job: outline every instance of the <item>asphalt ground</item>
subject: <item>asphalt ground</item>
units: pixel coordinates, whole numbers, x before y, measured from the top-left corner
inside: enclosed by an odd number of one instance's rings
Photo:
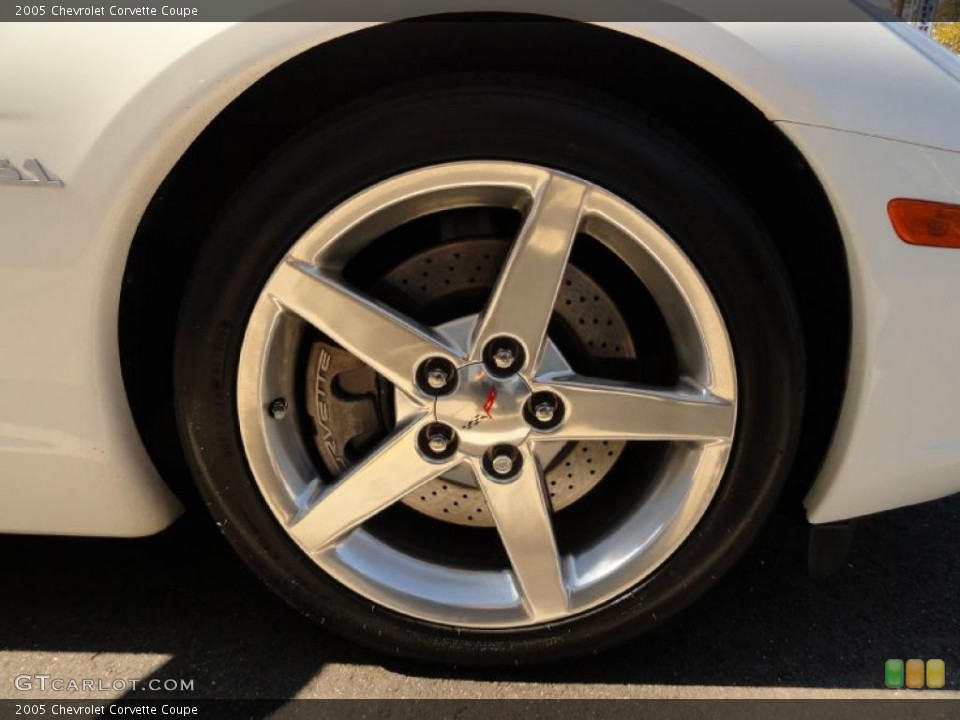
[[[0,602],[0,697],[17,699],[158,698],[161,694],[127,688],[76,692],[18,691],[14,676],[44,674],[60,678],[193,680],[193,689],[177,698],[573,698],[960,697],[960,496],[862,520],[847,564],[827,581],[811,581],[806,570],[807,529],[798,521],[776,515],[750,552],[715,588],[667,626],[606,653],[573,663],[534,669],[477,672],[462,668],[430,666],[388,659],[338,637],[296,613],[264,587],[232,553],[204,516],[187,517],[159,536],[134,540],[1,536],[0,551],[5,565]],[[884,690],[884,662],[889,658],[940,658],[946,662],[946,690]]]

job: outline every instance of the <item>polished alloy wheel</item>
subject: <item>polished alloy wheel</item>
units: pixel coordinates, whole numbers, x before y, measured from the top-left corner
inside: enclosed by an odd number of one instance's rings
[[[243,446],[257,486],[285,532],[325,573],[375,604],[425,621],[471,628],[507,628],[537,625],[580,614],[626,592],[665,563],[696,527],[716,493],[728,461],[737,419],[737,380],[730,338],[717,304],[697,269],[673,240],[638,209],[601,187],[566,173],[531,164],[501,161],[462,161],[431,166],[397,175],[356,194],[322,217],[297,240],[265,284],[250,316],[239,355],[236,403]],[[373,285],[362,287],[350,279],[349,264],[397,227],[469,207],[519,213],[520,221],[480,308],[432,325],[388,304]],[[631,309],[608,298],[601,278],[591,277],[570,261],[575,243],[593,243],[628,269],[652,297],[670,334],[677,381],[666,386],[582,373],[554,328],[579,301],[594,309],[571,323],[580,338],[608,327],[610,346],[629,356],[631,339],[615,340]],[[623,449],[636,444],[664,447],[641,492],[570,542],[557,541],[558,518],[586,502],[631,455]],[[324,379],[349,370],[365,371],[378,391],[375,411],[381,430],[359,450],[344,448],[331,398],[350,389]],[[470,540],[443,557],[428,553],[430,529],[445,526],[478,534],[495,531],[505,553],[501,561],[472,562]],[[376,526],[379,516],[389,513],[410,519],[409,532],[423,541],[419,545]],[[309,338],[309,359],[300,361]]]

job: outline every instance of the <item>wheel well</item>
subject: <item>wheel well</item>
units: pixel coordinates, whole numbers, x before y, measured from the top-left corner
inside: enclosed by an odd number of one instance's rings
[[[723,169],[758,212],[784,261],[800,308],[808,358],[808,397],[800,446],[786,498],[797,510],[825,455],[837,421],[845,387],[851,335],[849,279],[842,239],[826,195],[811,169],[790,141],[749,102],[710,73],[664,49],[608,29],[568,21],[518,22],[545,19],[526,16],[471,15],[466,23],[463,16],[381,25],[337,39],[303,53],[270,72],[220,113],[194,142],[162,184],[146,210],[134,238],[124,274],[118,329],[123,377],[137,427],[157,468],[183,497],[194,497],[175,428],[171,358],[179,301],[202,242],[243,180],[287,139],[328,112],[368,93],[431,76],[519,73],[556,79],[607,93],[662,121],[697,147]]]

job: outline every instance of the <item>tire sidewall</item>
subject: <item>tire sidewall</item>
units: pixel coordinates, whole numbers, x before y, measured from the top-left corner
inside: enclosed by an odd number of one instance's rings
[[[373,647],[407,657],[475,664],[493,664],[553,660],[604,647],[655,625],[693,601],[746,548],[775,501],[792,459],[802,409],[804,368],[798,320],[783,269],[751,210],[717,169],[668,130],[607,100],[550,88],[498,86],[437,89],[374,99],[322,121],[290,142],[245,184],[203,249],[183,302],[174,361],[177,416],[186,455],[205,501],[231,543],[261,577],[299,610],[326,619],[338,631]],[[632,589],[599,607],[558,623],[508,630],[474,630],[427,623],[372,604],[330,578],[291,540],[267,507],[247,464],[236,415],[236,376],[245,325],[262,286],[293,244],[315,221],[348,197],[380,181],[409,170],[457,160],[516,160],[564,171],[594,183],[629,201],[665,229],[698,268],[723,315],[734,351],[738,378],[738,418],[735,440],[723,480],[700,524],[666,563]]]

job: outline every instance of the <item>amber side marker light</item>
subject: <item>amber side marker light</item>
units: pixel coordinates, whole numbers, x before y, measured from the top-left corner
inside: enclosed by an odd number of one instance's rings
[[[905,199],[894,199],[888,203],[888,213],[897,234],[904,242],[914,245],[947,248],[960,248],[960,206],[936,202]]]

